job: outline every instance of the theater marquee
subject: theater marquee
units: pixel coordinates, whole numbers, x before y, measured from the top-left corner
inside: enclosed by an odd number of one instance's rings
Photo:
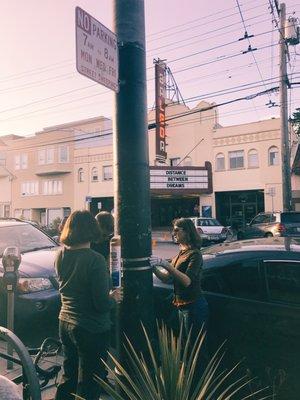
[[[150,185],[151,193],[156,194],[160,193],[163,194],[191,194],[212,193],[212,181],[211,164],[207,161],[204,167],[159,167],[161,166],[150,167]]]

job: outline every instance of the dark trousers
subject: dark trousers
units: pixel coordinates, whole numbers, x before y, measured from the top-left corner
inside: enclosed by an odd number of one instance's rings
[[[101,359],[107,360],[107,351],[109,346],[110,336],[110,331],[101,333],[92,333],[82,328],[70,323],[64,321],[60,321],[59,326],[59,331],[63,349],[64,356],[63,367],[63,373],[62,378],[58,386],[55,400],[74,400],[76,394],[82,397],[86,400],[98,400],[101,392],[101,388],[94,378],[94,374],[106,380],[107,372]]]
[[[204,324],[204,330],[206,330],[208,321],[209,313],[208,304],[205,298],[202,296],[194,302],[190,304],[178,308],[179,323],[182,324],[183,334],[185,338],[189,333],[190,329],[192,329],[191,340],[193,343],[196,338],[202,327]]]
[[[178,315],[180,324],[182,324],[183,338],[185,341],[191,329],[191,336],[189,344],[190,351],[193,347],[200,331],[203,326],[203,330],[207,335],[209,314],[208,304],[205,298],[202,296],[193,303],[178,308]],[[207,336],[206,336],[201,346],[201,350],[198,357],[192,382],[191,391],[192,393],[194,391],[209,361],[209,356],[207,340]]]

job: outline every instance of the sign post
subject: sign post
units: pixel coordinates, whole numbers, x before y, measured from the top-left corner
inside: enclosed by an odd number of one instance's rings
[[[99,83],[116,92],[119,92],[118,67],[118,52],[117,39],[116,35],[80,7],[76,7],[75,12],[76,42],[76,68],[79,73]]]

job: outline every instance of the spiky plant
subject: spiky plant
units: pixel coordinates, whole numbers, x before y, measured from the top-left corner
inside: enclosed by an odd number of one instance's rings
[[[112,398],[118,400],[228,400],[239,393],[250,382],[245,375],[232,383],[232,377],[237,368],[238,364],[230,370],[220,370],[220,365],[225,353],[222,345],[210,360],[201,375],[197,384],[193,382],[197,370],[198,360],[204,345],[206,333],[201,331],[193,345],[191,345],[191,335],[183,341],[182,330],[177,338],[172,331],[164,325],[158,327],[159,355],[156,354],[146,331],[143,326],[144,332],[151,361],[145,359],[143,354],[137,352],[128,339],[125,347],[128,361],[126,369],[111,353],[109,356],[113,364],[113,368],[106,364],[108,370],[116,384],[121,390],[114,389],[100,378],[96,378],[101,385]],[[240,399],[251,399],[263,390],[260,390],[245,397],[241,395]],[[269,397],[261,397],[262,400]]]

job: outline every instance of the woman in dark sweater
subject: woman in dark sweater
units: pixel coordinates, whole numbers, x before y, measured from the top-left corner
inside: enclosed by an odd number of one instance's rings
[[[202,256],[200,251],[201,241],[200,237],[192,221],[188,218],[178,218],[173,223],[173,233],[180,250],[177,256],[172,259],[171,263],[162,259],[152,258],[151,263],[154,267],[154,272],[158,278],[163,281],[167,281],[173,277],[174,289],[173,305],[177,308],[179,320],[183,325],[185,335],[186,337],[191,328],[193,339],[198,334],[202,326],[207,324],[208,316],[208,305],[202,293],[201,286]],[[157,268],[157,266],[162,266],[164,270]]]
[[[96,240],[99,235],[99,231],[97,223],[93,216],[87,211],[75,211],[68,218],[61,234],[61,241],[64,245],[63,249],[59,250],[55,262],[55,267],[57,272],[62,305],[59,317],[59,330],[64,352],[63,375],[56,394],[55,400],[74,400],[74,393],[88,400],[98,400],[101,388],[94,380],[95,374],[105,380],[107,373],[101,359],[106,359],[110,338],[110,311],[113,302],[122,300],[120,290],[109,292],[109,275],[104,257],[90,249],[90,243]]]

